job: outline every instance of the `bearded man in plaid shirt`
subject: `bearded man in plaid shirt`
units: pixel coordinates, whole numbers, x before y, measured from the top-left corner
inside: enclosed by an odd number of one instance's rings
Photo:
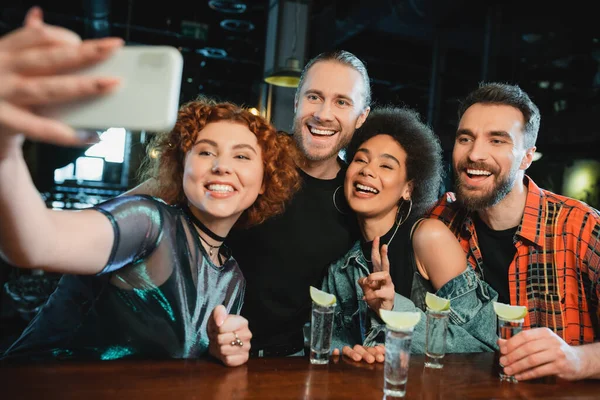
[[[485,83],[468,95],[461,105],[452,162],[456,180],[456,195],[447,192],[432,209],[429,216],[444,221],[455,234],[466,253],[469,263],[499,294],[499,302],[525,306],[528,310],[523,331],[508,340],[499,340],[501,355],[500,361],[506,373],[522,380],[552,375],[571,380],[600,377],[600,310],[598,300],[600,293],[600,213],[585,203],[539,188],[524,172],[532,162],[540,121],[539,109],[518,86],[499,83]]]

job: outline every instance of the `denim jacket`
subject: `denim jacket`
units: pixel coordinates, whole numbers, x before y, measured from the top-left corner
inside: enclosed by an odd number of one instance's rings
[[[492,302],[497,299],[497,293],[477,277],[473,269],[467,266],[465,271],[445,284],[434,294],[451,300],[446,346],[447,353],[463,353],[497,350],[496,316]],[[341,348],[346,345],[351,347],[357,344],[372,346],[385,343],[385,325],[376,313],[369,309],[365,321],[360,321],[359,302],[363,295],[362,289],[357,280],[370,274],[368,267],[358,241],[343,258],[330,266],[321,289],[335,295],[337,299],[334,321],[332,348]],[[416,353],[425,353],[425,335],[426,319],[424,299],[428,283],[417,271],[416,266],[412,266],[415,271],[410,299],[396,293],[393,311],[416,311],[422,314],[419,323],[414,327],[411,352]],[[361,333],[361,326],[366,323],[366,328]]]

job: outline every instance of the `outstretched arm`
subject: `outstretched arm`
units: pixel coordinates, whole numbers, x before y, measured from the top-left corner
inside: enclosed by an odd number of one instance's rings
[[[0,230],[0,254],[12,265],[27,268],[41,268],[57,272],[91,274],[99,272],[108,261],[114,237],[111,223],[102,213],[93,210],[75,211],[60,211],[48,209],[34,186],[22,154],[19,141],[15,141],[9,146],[0,146]]]
[[[107,218],[97,211],[64,212],[48,210],[31,180],[21,149],[25,137],[60,144],[82,144],[81,140],[71,128],[59,122],[37,116],[32,108],[37,105],[66,101],[108,93],[118,81],[108,78],[94,78],[59,74],[65,71],[86,66],[105,59],[123,42],[119,39],[109,39],[82,41],[73,33],[61,28],[49,26],[43,23],[40,9],[32,9],[27,15],[25,27],[0,38],[0,147],[0,254],[10,263],[21,267],[42,268],[59,272],[80,273],[95,273],[100,271],[108,259],[114,236],[111,225]]]

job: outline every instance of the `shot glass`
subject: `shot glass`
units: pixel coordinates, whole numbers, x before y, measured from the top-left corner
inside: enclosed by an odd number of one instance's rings
[[[406,392],[406,387],[407,383],[410,358],[410,351],[413,334],[413,329],[395,330],[388,328],[387,326],[385,344],[384,390],[384,395],[392,397],[404,397]]]
[[[521,332],[524,319],[512,320],[506,320],[498,317],[498,336],[502,339],[509,339],[513,336]],[[501,381],[509,381],[507,382],[518,383],[517,379],[513,376],[506,375],[504,372],[504,367],[500,362],[499,364],[500,368],[499,375]]]
[[[321,306],[313,301],[312,306],[311,328],[310,359],[310,364],[329,364],[329,356],[331,349],[332,335],[335,304],[328,306]]]
[[[434,311],[428,308],[427,310],[425,346],[426,359],[424,365],[428,368],[440,369],[443,368],[442,359],[445,355],[446,347],[446,339],[448,323],[449,310],[443,311]]]

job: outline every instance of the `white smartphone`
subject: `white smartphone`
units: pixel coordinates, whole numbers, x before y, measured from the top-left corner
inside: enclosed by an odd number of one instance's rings
[[[102,130],[114,127],[120,127],[135,131],[163,132],[172,129],[176,121],[179,105],[183,65],[183,57],[176,48],[168,46],[140,46],[124,46],[108,59],[101,63],[73,73],[95,76],[120,77],[121,82],[118,88],[110,94],[94,98],[42,107],[37,110],[40,114],[63,122],[77,129],[93,129]]]

